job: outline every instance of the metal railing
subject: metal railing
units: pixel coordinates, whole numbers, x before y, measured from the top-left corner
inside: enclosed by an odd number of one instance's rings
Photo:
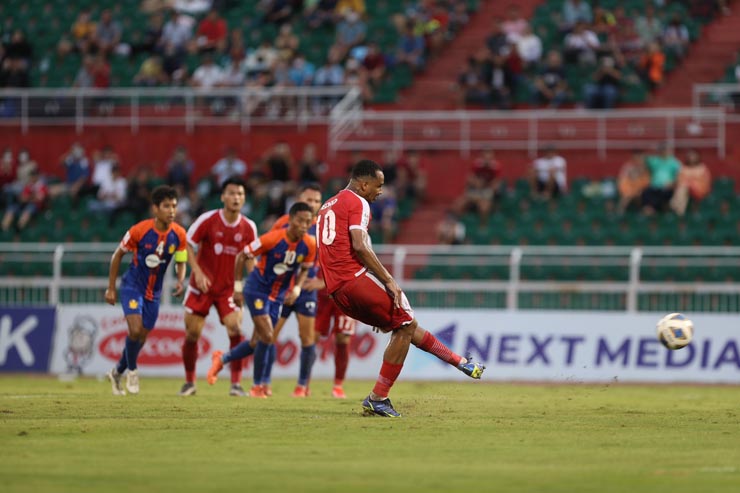
[[[31,126],[74,126],[79,135],[87,126],[107,126],[128,127],[133,134],[143,126],[181,126],[190,134],[198,126],[240,126],[245,133],[253,125],[293,124],[301,128],[313,124],[326,124],[330,112],[353,88],[343,86],[331,87],[291,87],[215,89],[179,88],[51,89],[0,89],[0,126],[20,127],[25,134]]]
[[[552,143],[562,150],[594,150],[603,158],[608,151],[651,147],[658,142],[666,142],[670,148],[714,148],[722,158],[725,154],[725,114],[723,109],[679,108],[641,109],[587,110],[454,111],[392,111],[387,112],[365,111],[341,115],[338,111],[331,114],[331,130],[333,137],[329,142],[331,151],[400,149],[433,150],[455,150],[467,157],[471,151],[485,148],[527,151],[534,158],[542,145]]]
[[[632,312],[643,311],[707,311],[740,312],[740,276],[735,279],[733,272],[740,271],[740,247],[620,247],[496,246],[376,245],[376,252],[417,306],[480,308],[497,308],[513,310],[538,309],[595,309]],[[1,243],[0,248],[0,264],[4,264],[4,269],[27,274],[23,276],[5,275],[0,278],[0,304],[45,304],[91,302],[103,302],[103,292],[107,285],[107,265],[116,244],[27,244]],[[655,269],[671,270],[692,269],[700,273],[712,269],[728,272],[720,281],[676,282],[669,273],[666,280],[646,282],[641,279],[643,273]],[[545,271],[553,267],[571,269],[571,273],[529,279],[529,271],[536,270]],[[611,269],[606,281],[594,281],[582,273]],[[163,304],[177,303],[170,296],[173,279],[168,274],[163,295]],[[422,269],[438,271],[427,279],[419,279]],[[39,276],[28,276],[29,271],[43,274]]]
[[[726,111],[726,121],[729,123],[740,123],[740,91],[740,84],[736,83],[705,83],[703,84],[694,84],[692,94],[692,102],[694,109],[720,108]]]

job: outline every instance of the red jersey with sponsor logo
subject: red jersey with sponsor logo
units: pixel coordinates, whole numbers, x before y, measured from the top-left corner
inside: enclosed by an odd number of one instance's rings
[[[353,249],[350,233],[351,229],[360,229],[367,231],[369,222],[371,218],[370,207],[366,200],[350,190],[345,189],[324,203],[320,211],[317,226],[317,243],[319,247],[319,256],[321,260],[321,267],[328,292],[332,293],[338,289],[344,284],[362,274],[366,269]]]
[[[256,224],[251,220],[240,214],[237,220],[231,224],[226,221],[222,208],[204,213],[196,219],[187,232],[187,240],[197,251],[197,262],[205,274],[211,281],[210,294],[216,296],[224,294],[229,295],[233,293],[235,257],[246,246],[258,238]],[[190,277],[190,287],[198,292],[194,277]]]

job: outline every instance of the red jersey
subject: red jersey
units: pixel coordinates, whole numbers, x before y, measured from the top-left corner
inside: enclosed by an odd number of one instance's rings
[[[187,233],[187,240],[190,245],[197,249],[197,261],[204,273],[211,281],[209,294],[216,295],[233,293],[235,257],[246,246],[258,238],[257,229],[253,221],[240,214],[238,220],[231,224],[226,221],[222,208],[202,213],[190,227]],[[197,289],[194,276],[190,277],[190,287]]]
[[[317,226],[317,241],[322,270],[328,292],[332,293],[345,283],[361,275],[366,269],[353,249],[350,231],[354,229],[360,229],[367,231],[371,216],[369,202],[352,191],[344,189],[325,203],[320,210]]]

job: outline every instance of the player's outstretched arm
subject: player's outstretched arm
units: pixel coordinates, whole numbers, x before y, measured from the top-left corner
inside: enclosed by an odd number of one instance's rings
[[[401,289],[389,272],[380,261],[370,245],[370,243],[367,232],[362,229],[357,228],[350,230],[352,242],[352,247],[365,267],[369,269],[385,286],[389,293],[394,298],[394,304],[397,308],[401,308],[402,293]]]
[[[117,298],[116,281],[120,267],[121,261],[126,252],[119,246],[115,251],[111,258],[109,269],[109,285],[105,292],[105,301],[111,305],[115,305]]]

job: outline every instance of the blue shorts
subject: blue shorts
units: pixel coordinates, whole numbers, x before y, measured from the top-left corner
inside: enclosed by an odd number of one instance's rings
[[[300,295],[293,305],[283,305],[280,317],[283,318],[287,318],[294,312],[307,317],[316,317],[317,303],[317,291],[309,291]]]
[[[143,294],[136,289],[122,286],[119,291],[119,295],[123,311],[126,316],[131,315],[141,315],[144,329],[151,330],[154,328],[158,315],[160,305],[159,300],[150,301],[145,299]]]
[[[283,302],[270,300],[268,295],[252,291],[246,291],[245,289],[244,294],[245,303],[249,310],[252,317],[264,315],[268,315],[272,321],[273,326],[276,324],[280,314],[280,309]]]

